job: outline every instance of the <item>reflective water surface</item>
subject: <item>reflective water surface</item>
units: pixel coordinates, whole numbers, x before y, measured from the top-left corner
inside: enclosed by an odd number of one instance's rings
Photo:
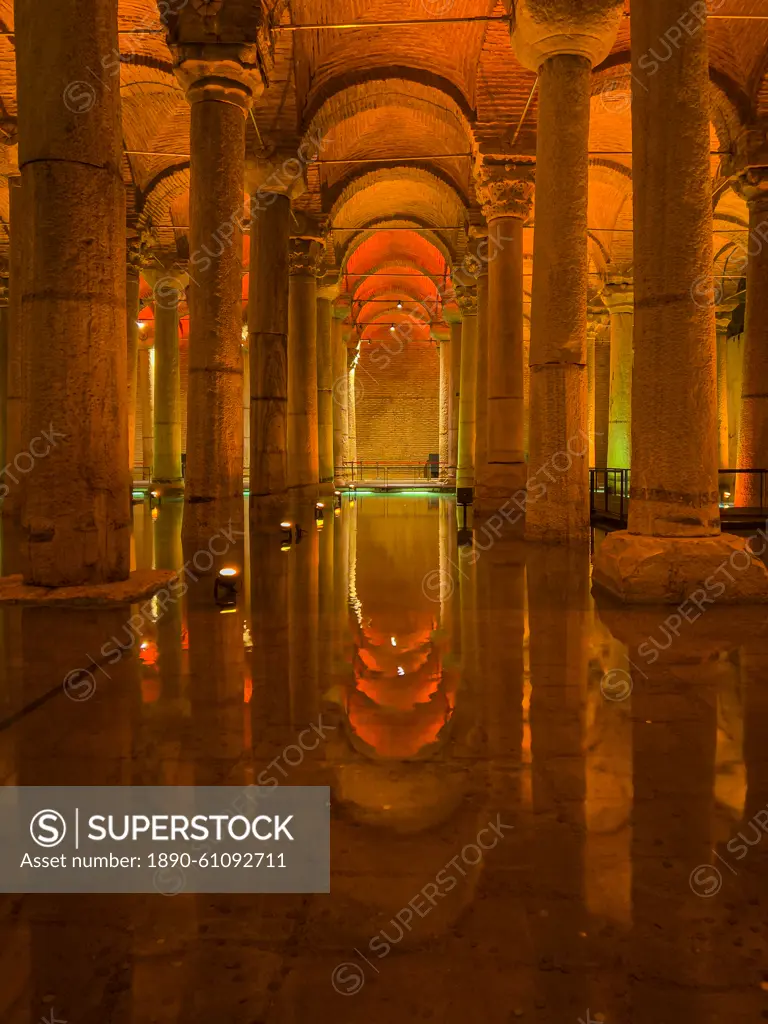
[[[152,610],[6,609],[1,614],[0,773],[4,785],[248,785],[329,785],[332,792],[331,895],[195,896],[0,896],[0,1022],[12,1024],[64,1021],[74,1024],[258,1024],[535,1021],[550,1024],[752,1024],[768,1017],[767,902],[768,878],[768,632],[765,611],[711,609],[695,621],[669,624],[669,609],[624,611],[596,605],[590,594],[589,555],[528,546],[511,533],[476,530],[474,547],[459,546],[454,505],[443,498],[368,495],[325,510],[321,527],[307,516],[301,543],[286,544],[279,528],[221,542],[216,562],[243,570],[236,608],[216,607],[206,554],[182,549],[180,505],[135,509],[135,565],[189,569],[187,594]],[[310,728],[318,746],[298,743]]]

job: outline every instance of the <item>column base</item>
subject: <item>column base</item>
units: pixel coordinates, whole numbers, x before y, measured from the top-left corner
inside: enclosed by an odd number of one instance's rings
[[[748,546],[750,539],[721,534],[710,537],[692,538],[666,538],[632,534],[625,530],[607,535],[595,553],[592,579],[594,587],[606,591],[627,604],[679,604],[694,596],[699,599],[697,605],[749,602],[760,603],[768,602],[768,570],[760,559],[752,555]]]
[[[127,605],[151,597],[166,586],[178,574],[173,570],[145,570],[134,571],[126,580],[116,582],[51,588],[24,584],[22,575],[14,575],[0,578],[0,605],[41,605],[104,606]]]

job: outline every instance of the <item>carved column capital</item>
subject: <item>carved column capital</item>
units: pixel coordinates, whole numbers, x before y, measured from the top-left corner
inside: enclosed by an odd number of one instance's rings
[[[167,41],[174,58],[174,71],[190,103],[212,98],[239,106],[246,111],[263,91],[273,62],[273,47],[268,19],[259,0],[191,0],[179,10],[166,14],[168,28]]]
[[[623,0],[591,0],[587,5],[581,0],[513,0],[513,13],[511,25],[512,47],[519,61],[528,69],[537,72],[548,58],[560,55],[573,55],[585,57],[593,68],[609,55],[617,33],[624,6]]]
[[[478,315],[478,305],[477,286],[457,284],[455,287],[456,300],[463,317]]]
[[[155,261],[151,252],[159,246],[158,239],[150,227],[142,227],[134,237],[127,239],[126,248],[126,259],[128,268],[138,273],[151,266]]]
[[[514,217],[525,221],[530,215],[532,207],[535,187],[535,165],[531,162],[517,163],[503,157],[479,157],[475,169],[476,192],[487,222],[500,217]]]
[[[319,240],[311,238],[300,238],[292,237],[290,241],[289,258],[289,276],[305,276],[320,277],[323,248],[322,244]]]

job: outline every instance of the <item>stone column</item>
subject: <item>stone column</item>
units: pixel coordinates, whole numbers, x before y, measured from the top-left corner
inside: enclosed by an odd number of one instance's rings
[[[339,292],[338,281],[329,282],[325,279],[322,283],[318,282],[317,299],[317,354],[318,450],[320,494],[332,493],[334,476],[334,397],[333,348],[332,337],[333,303]]]
[[[359,349],[347,349],[348,369],[348,383],[347,387],[348,401],[348,457],[352,465],[352,474],[353,480],[357,479],[357,445],[356,422],[356,393],[355,380],[356,368],[359,357]]]
[[[288,407],[288,293],[291,216],[291,201],[304,191],[304,167],[294,153],[276,153],[267,158],[261,155],[247,162],[247,182],[251,196],[251,234],[248,320],[251,379],[250,400],[250,508],[252,518],[271,513],[284,503],[287,495]]]
[[[456,284],[455,288],[457,301],[462,315],[461,371],[458,435],[457,471],[456,482],[457,488],[474,487],[475,416],[477,363],[476,358],[478,297],[476,287]]]
[[[587,367],[588,375],[587,398],[587,429],[589,436],[589,464],[592,468],[596,465],[595,458],[596,403],[595,398],[595,354],[596,336],[598,325],[594,318],[589,317],[587,327]]]
[[[142,433],[142,449],[141,453],[142,465],[148,473],[147,480],[151,477],[154,459],[154,430],[152,362],[154,357],[150,348],[139,350],[137,364],[137,398],[141,411]]]
[[[648,72],[645,56],[671,26],[689,17],[689,0],[668,0],[663,4],[634,4],[631,9],[633,121],[635,337],[632,400],[632,477],[628,530],[607,535],[595,555],[593,582],[631,603],[678,603],[706,583],[732,555],[738,555],[740,570],[732,574],[719,601],[768,599],[768,575],[764,566],[745,551],[745,539],[721,535],[717,470],[717,397],[712,265],[712,203],[707,29],[684,33],[667,60]]]
[[[251,427],[250,422],[251,389],[250,350],[247,343],[247,328],[244,328],[245,339],[241,345],[243,360],[243,391],[242,395],[243,419],[244,465],[244,476],[246,471],[250,482]]]
[[[24,200],[25,196],[20,178],[10,177],[9,182],[9,220],[10,242],[9,275],[9,318],[7,366],[7,402],[5,406],[6,442],[6,457],[2,464],[12,466],[15,458],[24,449],[23,436],[23,361],[21,304],[23,288],[24,245],[28,242],[28,231],[25,219]],[[22,488],[9,477],[4,478],[2,482],[8,490],[2,501],[2,516],[17,519],[21,518]]]
[[[449,320],[451,336],[450,343],[449,413],[449,451],[447,471],[445,481],[455,486],[458,452],[461,365],[462,333],[462,322],[460,318],[455,318],[455,313]]]
[[[502,157],[485,157],[475,170],[477,190],[488,225],[486,260],[488,275],[487,441],[487,463],[482,482],[478,481],[478,499],[490,510],[497,508],[524,486],[527,471],[524,448],[524,424],[525,418],[523,368],[524,349],[523,316],[523,224],[530,215],[534,188],[534,168],[530,163],[511,165]]]
[[[595,425],[594,429],[595,467],[606,468],[608,463],[609,408],[610,402],[610,325],[604,321],[607,317],[605,311],[602,318],[596,318],[596,324],[594,344],[595,366]]]
[[[607,281],[602,300],[610,313],[610,383],[608,441],[608,467],[613,468],[629,468],[631,456],[631,390],[633,355],[634,298],[630,280]]]
[[[127,341],[127,396],[128,418],[128,469],[132,481],[135,459],[135,443],[137,396],[138,347],[139,332],[138,319],[140,308],[140,278],[139,267],[131,261],[130,251],[126,270],[126,319]]]
[[[331,327],[331,335],[333,370],[333,423],[334,445],[334,465],[335,481],[338,486],[346,483],[346,475],[344,465],[348,460],[348,437],[349,431],[348,408],[348,378],[346,348],[343,338],[343,320],[346,314],[346,309],[336,309]]]
[[[749,213],[749,231],[745,323],[745,340],[743,361],[741,413],[738,447],[738,468],[768,468],[768,243],[768,168],[753,168],[744,174],[738,183],[739,190],[747,201]],[[736,505],[760,506],[760,478],[755,476],[736,475]]]
[[[290,198],[286,195],[272,195],[272,201],[257,212],[252,211],[249,292],[249,343],[251,355],[251,430],[250,507],[252,516],[264,504],[281,503],[287,493],[288,403],[288,261],[290,241]]]
[[[488,511],[487,476],[488,460],[488,285],[489,279],[487,258],[483,260],[477,252],[483,253],[481,247],[486,238],[482,235],[471,247],[474,251],[471,280],[476,281],[477,297],[477,328],[475,346],[475,420],[473,462],[474,470],[474,509],[475,513]]]
[[[130,483],[128,469],[126,348],[125,189],[122,177],[122,132],[119,88],[97,82],[88,88],[87,107],[73,97],[72,85],[81,84],[84,67],[99,67],[105,54],[118,53],[117,0],[50,0],[43,18],[37,5],[26,0],[16,4],[15,37],[19,115],[19,160],[23,190],[30,198],[27,221],[29,272],[23,275],[22,295],[25,377],[32,386],[25,390],[30,435],[57,431],[45,457],[38,458],[26,479],[22,522],[27,548],[26,584],[48,587],[95,585],[128,579],[130,565]]]
[[[155,316],[154,361],[153,442],[154,460],[152,478],[153,488],[170,497],[183,494],[182,457],[181,387],[179,341],[179,304],[184,292],[186,276],[180,277],[161,271],[145,271],[147,279],[153,286]]]
[[[450,343],[444,340],[438,342],[439,356],[439,425],[438,436],[439,476],[440,480],[445,479],[446,470],[449,460],[449,428],[450,406],[450,370],[451,352]]]
[[[288,397],[288,489],[297,498],[314,501],[318,493],[319,467],[317,368],[317,277],[320,255],[320,241],[316,238],[292,238],[289,262]]]
[[[716,310],[716,341],[717,387],[718,445],[718,469],[732,468],[729,459],[729,441],[730,429],[728,409],[728,392],[729,388],[727,358],[728,330],[730,326],[734,310],[739,303],[739,299],[734,297],[718,303]],[[729,485],[725,490],[731,490]]]
[[[7,423],[5,417],[7,408],[8,362],[9,326],[10,319],[8,277],[0,277],[0,465],[5,466],[7,450]]]
[[[242,254],[245,130],[246,114],[264,87],[260,71],[258,38],[262,17],[261,4],[239,5],[229,3],[212,8],[189,5],[167,18],[176,74],[191,106],[190,141],[190,277],[189,300],[190,324],[188,404],[190,411],[187,434],[185,536],[190,537],[216,529],[220,523],[242,514],[243,466]]]
[[[536,171],[536,198],[530,352],[531,384],[529,486],[526,531],[531,540],[587,542],[590,533],[588,483],[586,316],[588,276],[587,224],[588,146],[592,68],[609,54],[624,6],[617,0],[597,0],[586,14],[577,0],[519,0],[511,39],[520,63],[539,74],[539,104]]]

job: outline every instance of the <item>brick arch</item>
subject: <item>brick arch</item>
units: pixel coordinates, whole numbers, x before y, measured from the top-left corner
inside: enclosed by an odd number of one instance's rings
[[[391,161],[402,155],[426,158],[450,180],[456,183],[465,171],[461,161],[448,157],[441,159],[440,154],[466,153],[470,156],[464,161],[467,165],[476,148],[469,116],[453,97],[441,89],[392,77],[381,77],[362,83],[342,87],[325,101],[307,124],[306,139],[323,141],[323,159],[344,162],[319,167],[322,190],[334,189],[348,172],[349,162],[357,159]]]

